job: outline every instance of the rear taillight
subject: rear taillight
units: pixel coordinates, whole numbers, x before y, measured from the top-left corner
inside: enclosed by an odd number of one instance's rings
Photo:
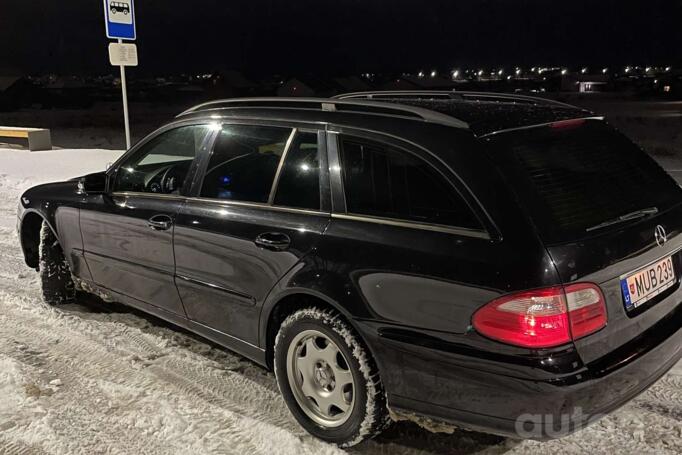
[[[607,315],[605,301],[602,293],[596,285],[588,283],[580,283],[569,285],[564,287],[568,310],[572,337],[575,340],[581,338],[597,331],[606,326],[607,320]]]
[[[584,119],[571,119],[567,120],[563,120],[550,123],[550,128],[555,129],[565,129],[576,128],[581,126],[587,121]]]
[[[588,283],[579,283],[563,287],[559,286],[517,293],[501,297],[490,302],[476,312],[473,317],[473,327],[484,336],[509,344],[533,348],[544,348],[562,345],[595,332],[606,325],[607,315],[603,295],[596,285]]]

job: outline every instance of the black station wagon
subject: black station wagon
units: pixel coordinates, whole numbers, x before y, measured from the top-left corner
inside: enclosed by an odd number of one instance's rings
[[[40,270],[45,300],[52,305],[69,300],[80,290],[136,307],[206,337],[275,371],[279,387],[294,417],[314,436],[347,447],[382,431],[392,419],[425,419],[502,435],[544,439],[569,433],[626,403],[668,371],[682,356],[681,306],[682,190],[652,159],[593,113],[558,102],[522,96],[465,92],[382,92],[350,94],[332,99],[238,99],[217,101],[193,107],[136,145],[105,172],[32,188],[20,198],[18,227],[27,265]]]

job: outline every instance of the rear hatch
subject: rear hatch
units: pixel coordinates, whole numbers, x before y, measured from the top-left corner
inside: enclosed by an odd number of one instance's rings
[[[644,152],[600,119],[566,121],[489,136],[490,153],[519,200],[519,205],[526,211],[548,251],[564,284],[579,282],[597,283],[605,296],[608,316],[607,326],[598,332],[576,341],[576,347],[584,362],[589,363],[607,354],[636,337],[671,312],[682,298],[680,289],[682,234],[682,190],[668,174]]]

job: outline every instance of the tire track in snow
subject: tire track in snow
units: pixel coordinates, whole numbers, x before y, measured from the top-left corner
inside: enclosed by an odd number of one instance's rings
[[[6,440],[0,436],[0,455],[41,455],[46,453],[41,450],[31,446]]]
[[[211,376],[210,380],[201,377],[202,370],[187,364],[201,359],[188,359],[171,363],[168,368],[159,362],[140,370],[135,369],[131,353],[135,353],[135,343],[120,350],[118,335],[101,340],[93,339],[91,330],[84,330],[87,322],[71,315],[65,316],[50,308],[36,307],[52,313],[54,320],[47,324],[32,324],[31,318],[14,315],[13,319],[20,322],[11,335],[11,339],[28,346],[50,346],[49,356],[42,356],[50,365],[46,366],[65,383],[78,388],[81,392],[93,389],[94,384],[106,377],[106,382],[130,389],[147,391],[169,396],[168,389],[175,389],[171,395],[186,398],[192,403],[203,402],[203,414],[194,416],[196,426],[210,428],[210,433],[226,432],[231,433],[229,439],[238,453],[269,453],[272,449],[265,439],[259,446],[252,442],[262,440],[262,436],[282,432],[281,438],[291,437],[294,444],[306,435],[299,430],[298,434],[290,434],[296,426],[283,416],[288,412],[281,401],[278,419],[267,419],[268,407],[260,398],[253,404],[248,398],[238,405],[232,402],[231,397],[222,397],[226,390],[219,385],[220,377]],[[0,353],[15,357],[23,357],[15,352],[6,334],[0,334],[4,339],[0,346]],[[248,380],[237,380],[244,383],[239,389],[244,398],[260,397],[261,393],[243,395]],[[84,425],[73,408],[67,408],[71,420],[78,420],[78,425]],[[118,429],[115,423],[107,422],[111,432],[128,431],[127,427]],[[0,316],[0,326],[8,322],[6,316]],[[80,396],[80,406],[85,406],[86,398]],[[0,293],[0,301],[6,298],[6,293]],[[138,355],[144,355],[146,350],[137,350]],[[283,430],[277,428],[285,423],[287,427]],[[78,367],[87,363],[88,369]],[[327,450],[335,450],[327,445]],[[250,389],[255,389],[252,382]],[[268,401],[272,398],[265,395]]]
[[[130,365],[122,365],[120,361],[113,361],[107,360],[114,354],[99,346],[93,346],[80,351],[73,358],[68,358],[64,355],[73,351],[74,343],[64,341],[56,344],[53,334],[46,334],[38,330],[21,328],[15,335],[15,339],[25,344],[34,343],[39,345],[50,344],[56,345],[47,359],[49,365],[35,365],[46,367],[65,384],[68,384],[81,392],[79,399],[72,400],[80,407],[87,407],[87,398],[82,393],[92,389],[94,384],[101,380],[102,372],[106,378],[106,382],[125,387],[139,390],[152,391],[161,383],[165,386],[171,385],[175,387],[180,396],[192,398],[191,389],[183,386],[183,381],[163,381],[173,374],[169,372],[162,374],[155,372],[151,378],[146,374],[136,374],[134,381],[130,381]],[[239,429],[232,439],[232,443],[239,442],[240,453],[260,453],[258,449],[247,441],[258,439],[243,428]],[[82,413],[68,407],[61,413],[80,428],[86,423],[81,421]],[[229,419],[224,416],[212,416],[218,419],[216,423],[222,423],[225,428],[238,427],[236,418]],[[21,358],[22,356],[4,347],[11,343],[2,343],[2,354]],[[89,361],[89,369],[73,373],[75,367],[84,361]],[[116,428],[116,425],[108,425],[109,431],[114,434],[128,429],[126,428]],[[207,412],[205,408],[204,416],[197,420],[196,425],[201,426],[206,423],[201,419],[206,419]],[[222,424],[212,431],[220,431]],[[236,441],[235,438],[247,438],[242,441]],[[207,402],[207,406],[215,406]],[[75,338],[70,335],[69,340]]]

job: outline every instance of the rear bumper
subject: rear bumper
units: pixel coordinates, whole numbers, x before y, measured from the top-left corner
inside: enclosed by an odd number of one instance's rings
[[[443,349],[414,345],[375,334],[375,338],[365,333],[382,371],[402,372],[398,374],[382,375],[388,396],[389,407],[403,413],[410,413],[453,424],[459,427],[517,438],[542,440],[562,437],[582,428],[621,406],[645,390],[675,365],[682,356],[682,305],[678,305],[676,309],[649,330],[612,353],[591,364],[579,366],[569,374],[530,379],[534,371],[520,373],[519,364],[510,365],[508,374],[500,373],[499,363],[493,367],[492,362],[481,358],[466,362],[460,356]],[[486,368],[486,362],[491,362],[491,368]],[[551,363],[551,356],[543,360]]]

